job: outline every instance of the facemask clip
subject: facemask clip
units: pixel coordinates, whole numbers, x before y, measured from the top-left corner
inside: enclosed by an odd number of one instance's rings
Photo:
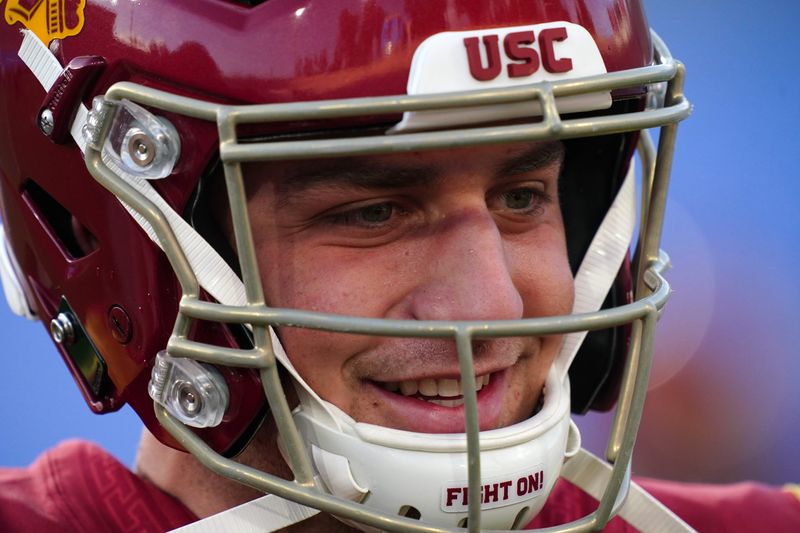
[[[177,130],[166,118],[156,116],[145,109],[127,100],[112,101],[98,95],[94,100],[82,132],[88,146],[101,152],[104,160],[108,159],[131,175],[150,180],[165,178],[172,172],[180,156],[180,140]]]
[[[186,425],[199,428],[214,427],[220,424],[229,404],[229,393],[227,385],[223,377],[217,369],[210,365],[200,363],[192,359],[170,356],[165,349],[157,354],[148,389],[148,393],[153,400],[165,407],[170,414]]]

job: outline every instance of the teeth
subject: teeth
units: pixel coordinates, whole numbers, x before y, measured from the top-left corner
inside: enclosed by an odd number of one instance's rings
[[[402,395],[407,396],[419,395],[427,397],[435,397],[427,401],[449,407],[455,407],[463,404],[463,394],[461,381],[454,379],[438,379],[426,378],[421,380],[407,380],[399,382],[383,382],[382,387],[391,392],[395,392],[399,391]],[[481,390],[485,386],[489,384],[491,378],[491,374],[487,374],[475,377],[475,386],[476,392]]]
[[[406,396],[410,396],[416,394],[418,390],[418,381],[408,380],[400,382],[400,390],[402,394]]]
[[[464,400],[462,399],[447,400],[437,399],[429,399],[428,402],[447,407],[456,407],[460,406],[464,404]]]
[[[438,381],[438,396],[443,397],[450,397],[461,396],[462,391],[461,386],[459,381],[454,379],[443,379]]]
[[[436,396],[438,392],[438,388],[436,380],[432,379],[424,379],[419,382],[419,393],[425,396]]]

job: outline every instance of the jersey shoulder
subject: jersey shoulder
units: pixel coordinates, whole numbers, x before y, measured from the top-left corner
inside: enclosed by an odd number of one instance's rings
[[[790,487],[776,487],[754,482],[744,482],[732,484],[704,484],[686,483],[649,479],[640,479],[636,481],[647,491],[700,532],[727,532],[731,531],[750,532],[768,531],[778,533],[787,533],[800,531],[800,500],[797,493],[793,493]]]
[[[182,504],[153,485],[137,476],[115,458],[94,444],[84,441],[73,440],[64,442],[42,454],[29,467],[0,469],[0,522],[6,530],[22,532],[31,531],[75,532],[92,531],[129,532],[163,531],[178,527],[197,519]]]
[[[744,533],[768,531],[772,533],[795,533],[800,531],[800,487],[792,486],[781,488],[750,482],[723,485],[686,483],[649,479],[636,479],[637,483],[654,497],[700,533],[711,533],[736,531]],[[528,528],[549,527],[576,520],[591,513],[597,508],[598,502],[579,487],[560,479],[541,513],[529,524]],[[607,533],[632,533],[638,531],[619,517],[614,517],[603,531]]]

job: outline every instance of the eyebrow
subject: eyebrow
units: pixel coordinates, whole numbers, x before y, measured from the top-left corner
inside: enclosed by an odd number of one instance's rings
[[[506,176],[512,176],[535,171],[548,167],[554,163],[558,163],[560,167],[563,162],[565,151],[563,143],[556,141],[544,143],[538,143],[533,145],[522,153],[506,161],[502,162],[496,172],[497,175]]]
[[[355,157],[330,160],[324,162],[312,161],[302,164],[285,177],[278,186],[278,208],[290,204],[295,197],[314,187],[353,187],[367,189],[382,189],[387,190],[425,186],[433,186],[443,178],[438,165],[377,164],[368,157]],[[494,170],[495,176],[514,176],[542,169],[555,163],[562,164],[564,156],[564,146],[560,141],[534,143],[521,153],[499,163]]]
[[[397,165],[377,164],[366,158],[349,158],[330,161],[322,165],[318,161],[309,163],[290,173],[284,181],[284,185],[289,192],[298,189],[305,189],[322,184],[327,185],[343,185],[367,188],[384,188],[388,189],[404,187],[411,187],[430,183],[437,173],[433,165]]]

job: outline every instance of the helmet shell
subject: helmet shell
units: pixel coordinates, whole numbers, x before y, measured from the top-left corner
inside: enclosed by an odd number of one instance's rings
[[[88,84],[77,100],[86,105],[116,82],[129,81],[208,101],[238,104],[274,103],[404,94],[414,51],[423,40],[436,33],[566,21],[584,26],[594,38],[609,72],[644,66],[652,61],[650,34],[640,2],[633,0],[502,1],[489,6],[480,1],[383,0],[354,4],[340,2],[271,0],[251,6],[236,1],[194,0],[115,2],[84,0],[62,4],[66,27],[81,28],[73,34],[44,37],[63,66],[82,56],[102,56],[106,66],[92,84]],[[23,285],[38,316],[48,326],[65,299],[107,367],[107,386],[99,393],[91,388],[64,347],[59,348],[91,408],[97,412],[114,411],[129,402],[152,432],[167,443],[177,446],[155,420],[147,386],[155,353],[164,348],[173,328],[181,292],[169,262],[114,196],[96,182],[87,171],[80,151],[72,141],[56,145],[41,132],[37,123],[46,92],[17,54],[25,21],[7,19],[0,27],[0,190],[3,220],[10,248],[19,264]],[[216,125],[185,116],[165,114],[179,132],[184,149],[173,174],[153,185],[178,213],[186,213],[199,182],[218,156]],[[231,406],[221,426],[202,431],[213,448],[231,454],[238,450],[258,424],[266,406],[255,371],[226,369],[224,374],[232,390]],[[364,117],[356,121],[271,125],[270,133],[308,131],[390,121],[393,117]],[[200,324],[192,335],[222,344],[238,344],[233,334],[221,325]],[[122,343],[114,318],[121,308],[129,321],[129,335]],[[623,176],[627,161],[615,171]]]

